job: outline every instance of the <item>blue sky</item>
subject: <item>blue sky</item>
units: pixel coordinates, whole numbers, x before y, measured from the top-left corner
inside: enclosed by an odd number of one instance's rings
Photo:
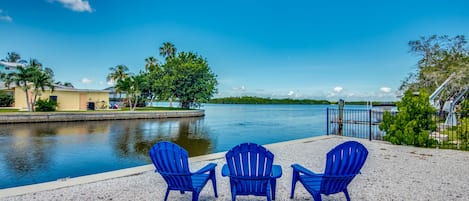
[[[144,69],[144,59],[154,55],[161,61],[158,50],[162,43],[168,41],[174,43],[178,51],[194,51],[207,59],[219,82],[219,92],[215,97],[251,95],[277,98],[282,97],[338,100],[342,98],[349,100],[394,100],[397,88],[408,73],[416,70],[417,57],[408,52],[408,41],[435,34],[453,36],[458,34],[469,35],[469,1],[359,1],[300,0],[284,1],[248,1],[244,0],[230,1],[224,0],[202,1],[165,1],[147,0],[125,1],[96,0],[0,0],[0,59],[12,51],[19,52],[24,59],[35,58],[54,70],[56,81],[70,81],[78,88],[102,89],[108,87],[105,76],[110,72],[108,68],[124,63],[134,74]]]

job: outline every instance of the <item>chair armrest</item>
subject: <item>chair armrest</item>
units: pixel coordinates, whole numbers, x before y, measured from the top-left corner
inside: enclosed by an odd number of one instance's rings
[[[280,165],[273,165],[272,168],[272,178],[280,178],[282,175],[282,169]]]
[[[313,176],[324,176],[321,174],[317,174],[309,170],[298,164],[295,164],[291,165],[291,166],[295,172],[296,171],[302,173],[306,175]]]
[[[209,171],[214,170],[217,165],[218,164],[212,163],[207,164],[206,166],[195,172],[192,174],[202,174]]]
[[[228,167],[227,164],[224,164],[222,168],[222,175],[223,177],[230,176],[230,172]]]

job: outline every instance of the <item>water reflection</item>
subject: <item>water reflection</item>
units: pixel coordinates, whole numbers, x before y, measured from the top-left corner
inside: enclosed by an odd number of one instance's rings
[[[135,133],[135,139],[133,144],[123,140],[120,146],[122,153],[128,154],[129,147],[122,149],[122,145],[133,145],[133,149],[136,153],[147,156],[148,152],[152,145],[160,141],[171,141],[183,147],[188,151],[190,156],[196,156],[211,153],[213,149],[211,141],[209,137],[207,129],[204,125],[203,118],[185,118],[178,121],[171,121],[145,122]],[[128,140],[128,137],[123,137],[122,139]],[[121,140],[117,141],[121,143]]]
[[[96,173],[151,163],[147,153],[152,145],[160,141],[173,141],[188,150],[190,156],[196,156],[213,152],[213,144],[208,134],[208,129],[204,124],[204,118],[198,118],[169,119],[159,120],[130,120],[108,121],[80,122],[44,123],[32,124],[17,124],[3,125],[0,129],[0,179],[0,188],[16,186],[48,181],[66,177],[72,177]]]
[[[46,138],[39,137],[42,135],[36,132],[30,131],[21,131],[21,136],[28,136],[32,139],[27,141],[21,140],[17,140],[13,139],[10,143],[2,143],[3,145],[5,161],[10,168],[18,174],[22,175],[36,169],[41,169],[49,165],[54,153],[52,150],[54,145],[54,142]]]

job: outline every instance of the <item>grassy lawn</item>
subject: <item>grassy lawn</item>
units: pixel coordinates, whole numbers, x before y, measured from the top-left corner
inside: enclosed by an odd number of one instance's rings
[[[13,109],[7,108],[9,109],[5,108],[1,108],[0,111],[0,113],[15,112],[19,112],[19,109]]]

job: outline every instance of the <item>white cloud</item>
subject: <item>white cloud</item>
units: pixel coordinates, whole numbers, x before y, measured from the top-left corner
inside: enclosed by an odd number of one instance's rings
[[[81,83],[85,84],[89,84],[93,82],[92,80],[85,77],[81,79]]]
[[[74,11],[79,12],[92,12],[95,10],[93,9],[92,9],[89,3],[89,1],[85,0],[50,0],[50,2],[58,2],[62,4],[65,7]]]
[[[386,93],[390,93],[391,92],[391,88],[387,87],[382,87],[381,86],[380,91]]]
[[[0,9],[0,21],[11,22],[12,22],[13,19],[8,15],[4,14],[3,15],[3,10]]]
[[[242,87],[232,87],[232,90],[237,91],[245,91],[245,89],[246,91],[245,86],[240,86]]]
[[[104,85],[104,82],[103,81],[99,81],[99,85]]]
[[[12,18],[10,16],[6,15],[7,16],[0,16],[0,19],[1,21],[12,22]]]
[[[336,93],[340,93],[343,89],[342,87],[338,86],[337,85],[334,89],[334,90]]]
[[[296,93],[294,91],[289,91],[288,96],[292,96]]]
[[[109,80],[107,83],[107,85],[111,86],[115,85],[115,84],[114,80]]]

